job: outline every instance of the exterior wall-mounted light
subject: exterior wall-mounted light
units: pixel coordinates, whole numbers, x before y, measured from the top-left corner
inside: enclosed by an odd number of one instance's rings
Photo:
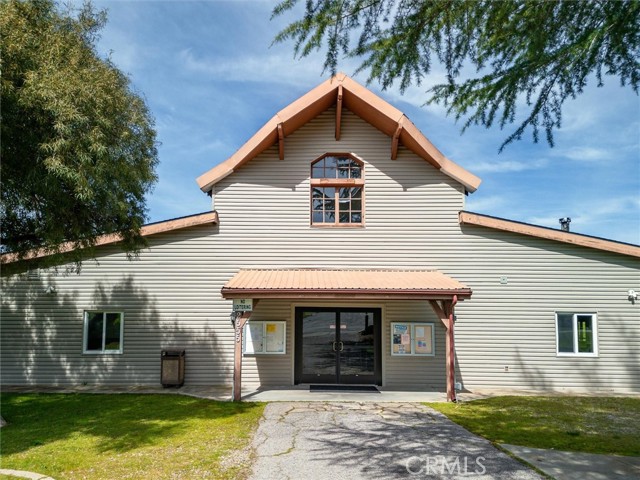
[[[231,324],[235,329],[237,318],[243,313],[239,311],[232,311],[232,312],[230,315],[230,320]]]

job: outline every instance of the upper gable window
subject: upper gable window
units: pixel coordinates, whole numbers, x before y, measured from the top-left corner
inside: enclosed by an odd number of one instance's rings
[[[358,179],[362,178],[362,163],[348,155],[331,155],[329,154],[312,163],[312,179]]]
[[[312,190],[311,207],[311,224],[317,226],[362,226],[364,222],[364,210],[363,199],[364,195],[363,162],[348,154],[327,154],[311,164],[311,186]]]

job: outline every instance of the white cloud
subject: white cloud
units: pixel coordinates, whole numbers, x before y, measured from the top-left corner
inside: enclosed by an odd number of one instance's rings
[[[554,155],[564,157],[574,161],[589,162],[595,162],[603,160],[611,160],[615,156],[613,150],[594,147],[584,146],[574,146],[571,147],[560,149],[553,152]]]
[[[543,168],[548,165],[548,160],[544,158],[535,160],[525,161],[508,160],[506,161],[481,161],[473,164],[472,169],[476,172],[481,173],[485,172],[496,173],[519,172],[527,170],[534,170]]]
[[[558,219],[568,215],[572,219],[571,230],[580,233],[585,233],[606,238],[613,238],[631,243],[638,243],[640,239],[640,196],[628,195],[611,198],[604,198],[600,197],[587,201],[582,198],[572,203],[566,204],[542,215],[531,216],[526,221],[535,224],[555,228],[559,227]]]
[[[588,84],[582,93],[574,99],[568,99],[563,106],[562,126],[558,133],[562,134],[579,134],[584,133],[585,129],[601,129],[602,122],[619,121],[621,110],[628,109],[635,101],[636,111],[638,111],[637,95],[628,87],[621,87],[617,79],[610,77],[605,77],[605,84],[602,88],[597,86],[597,80],[593,74],[588,80]]]
[[[178,59],[186,70],[195,74],[206,75],[216,79],[231,81],[253,82],[264,83],[265,81],[292,86],[302,89],[310,89],[329,77],[329,72],[323,72],[324,52],[313,53],[302,59],[295,59],[291,50],[281,48],[279,52],[269,50],[268,54],[246,54],[230,59],[213,58],[198,56],[189,47],[178,52]],[[367,72],[356,73],[360,60],[348,58],[340,61],[339,70],[372,90],[389,102],[404,102],[441,117],[447,117],[446,108],[440,104],[424,105],[429,97],[427,90],[436,84],[444,81],[444,72],[435,72],[425,77],[420,85],[411,85],[402,93],[398,81],[383,92],[376,81],[366,86]]]
[[[368,87],[376,90],[387,100],[391,102],[404,102],[423,109],[423,110],[441,117],[447,117],[447,109],[442,103],[434,103],[429,105],[425,105],[430,96],[429,90],[437,84],[446,83],[446,71],[437,63],[433,65],[429,74],[422,78],[420,85],[413,84],[407,87],[404,92],[401,92],[399,80],[390,87],[384,91],[379,90],[377,82]]]
[[[177,56],[185,69],[197,74],[205,74],[219,80],[266,83],[266,81],[299,87],[310,88],[325,79],[327,75],[322,75],[322,63],[312,60],[298,61],[293,58],[291,53],[276,53],[269,55],[245,55],[230,59],[199,57],[194,54],[191,49],[182,49]]]

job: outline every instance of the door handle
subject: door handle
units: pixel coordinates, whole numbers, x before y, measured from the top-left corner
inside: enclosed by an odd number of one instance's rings
[[[335,340],[332,344],[332,347],[334,352],[337,351],[336,348],[337,343]]]
[[[340,346],[340,350],[338,351],[342,352],[344,350],[344,346],[343,342],[339,342]]]

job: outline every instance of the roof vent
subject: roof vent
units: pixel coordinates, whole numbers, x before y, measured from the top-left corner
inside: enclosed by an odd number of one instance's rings
[[[565,218],[560,218],[559,220],[561,228],[562,231],[569,232],[570,230],[571,217],[567,217]]]
[[[40,272],[38,268],[30,268],[27,273],[27,279],[30,280],[35,280],[39,279],[40,276]]]

